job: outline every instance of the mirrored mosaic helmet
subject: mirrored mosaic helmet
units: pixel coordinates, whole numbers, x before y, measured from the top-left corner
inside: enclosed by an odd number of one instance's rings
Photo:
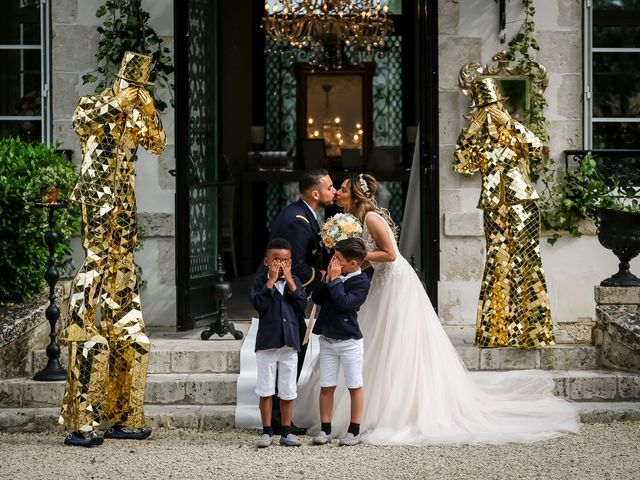
[[[496,102],[504,100],[509,97],[503,96],[498,85],[494,79],[489,77],[478,78],[473,81],[472,86],[473,103],[475,107],[480,108]]]
[[[124,55],[116,77],[130,83],[138,85],[148,85],[152,84],[149,80],[152,68],[152,60],[150,56],[134,52],[126,51]]]

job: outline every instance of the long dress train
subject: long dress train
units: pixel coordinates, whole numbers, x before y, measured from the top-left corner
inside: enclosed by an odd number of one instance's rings
[[[416,273],[396,249],[396,261],[388,263],[375,263],[369,298],[360,310],[358,318],[364,337],[364,373],[365,413],[361,428],[365,442],[377,444],[406,444],[413,445],[436,444],[533,442],[579,431],[579,421],[576,409],[569,403],[553,395],[554,383],[550,374],[544,371],[480,372],[469,373],[446,334]],[[314,361],[309,380],[299,387],[299,395],[295,404],[294,423],[310,427],[311,432],[319,429],[318,394],[319,390],[317,365]],[[349,422],[349,392],[340,384],[336,390],[333,420],[334,434],[345,432]],[[365,225],[364,238],[369,250],[378,250]],[[393,237],[391,229],[387,228],[387,234]]]

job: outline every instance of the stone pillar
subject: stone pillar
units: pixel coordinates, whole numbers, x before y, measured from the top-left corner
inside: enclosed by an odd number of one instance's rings
[[[600,364],[606,367],[636,371],[640,370],[640,287],[611,287],[595,286],[596,314],[596,325],[593,330],[593,343],[598,347]]]

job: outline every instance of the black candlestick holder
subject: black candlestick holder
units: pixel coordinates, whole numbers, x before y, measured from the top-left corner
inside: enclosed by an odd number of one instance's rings
[[[44,239],[49,250],[48,265],[44,277],[49,287],[49,299],[50,303],[45,312],[45,316],[49,322],[50,326],[50,342],[46,349],[48,360],[46,367],[34,375],[34,380],[41,381],[58,381],[66,379],[66,371],[61,365],[59,360],[61,351],[57,340],[56,325],[60,315],[60,311],[56,303],[55,286],[59,279],[59,274],[55,265],[55,250],[60,238],[55,230],[55,211],[66,207],[68,205],[64,202],[56,202],[54,203],[35,203],[37,207],[48,209],[48,223],[49,229],[45,232]]]
[[[217,310],[214,316],[214,320],[209,327],[201,333],[201,340],[208,340],[214,333],[221,337],[230,332],[236,340],[243,339],[243,333],[235,328],[233,323],[229,322],[226,317],[227,306],[223,303],[232,296],[231,284],[224,279],[225,272],[223,264],[222,255],[218,255],[218,259],[217,278],[214,284],[214,288],[213,295],[217,304]]]

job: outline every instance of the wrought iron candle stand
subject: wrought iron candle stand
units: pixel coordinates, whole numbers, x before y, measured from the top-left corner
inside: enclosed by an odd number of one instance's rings
[[[217,278],[214,284],[214,288],[213,295],[217,304],[217,310],[213,321],[208,328],[201,333],[201,340],[208,340],[213,334],[217,334],[220,338],[230,332],[236,340],[243,339],[243,333],[235,328],[233,323],[229,322],[226,318],[226,312],[227,308],[224,302],[232,296],[231,284],[224,279],[225,273],[223,263],[222,255],[218,255]]]
[[[46,281],[49,286],[49,299],[50,303],[45,312],[45,315],[50,324],[50,342],[46,349],[48,360],[46,367],[34,375],[34,380],[41,381],[57,381],[66,379],[66,371],[61,365],[59,360],[61,351],[57,340],[56,325],[60,315],[60,311],[55,302],[56,297],[55,292],[55,287],[59,278],[59,274],[55,266],[55,249],[60,238],[55,230],[55,211],[66,207],[66,203],[62,202],[56,202],[54,203],[36,203],[36,207],[48,209],[48,220],[49,230],[45,232],[44,239],[49,250],[48,265],[44,276]]]

